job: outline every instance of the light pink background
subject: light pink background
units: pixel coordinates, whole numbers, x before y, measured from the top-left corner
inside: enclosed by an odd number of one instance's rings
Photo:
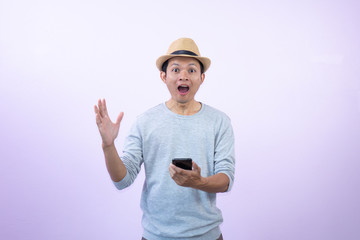
[[[360,4],[356,0],[312,1],[204,1],[79,1],[48,1],[0,0],[0,192],[0,239],[90,239],[140,239],[142,231],[139,203],[143,179],[143,171],[130,189],[120,192],[113,187],[106,170],[92,107],[99,98],[106,98],[112,119],[121,111],[125,112],[120,134],[116,143],[120,151],[124,139],[135,117],[151,107],[168,99],[169,95],[155,66],[155,59],[165,52],[172,41],[180,37],[192,37],[198,44],[202,54],[212,59],[212,64],[196,99],[224,111],[231,117],[236,137],[236,179],[232,192],[218,195],[218,206],[222,209],[225,220],[221,227],[226,240],[360,240],[360,77]]]

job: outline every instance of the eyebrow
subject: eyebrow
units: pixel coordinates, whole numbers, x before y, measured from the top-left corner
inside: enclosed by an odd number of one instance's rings
[[[176,65],[174,66],[179,66],[181,65],[177,63],[174,63],[170,65],[172,66]],[[196,64],[194,63],[189,63],[188,66],[196,66]]]

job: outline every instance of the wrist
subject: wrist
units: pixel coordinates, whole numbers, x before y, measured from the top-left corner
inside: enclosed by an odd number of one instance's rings
[[[208,182],[209,182],[208,178],[204,177],[201,176],[198,182],[199,183],[197,183],[195,188],[199,189],[200,190],[206,189],[207,185],[208,187]]]
[[[104,143],[103,141],[102,146],[103,150],[104,150],[115,147],[114,142],[110,143]]]

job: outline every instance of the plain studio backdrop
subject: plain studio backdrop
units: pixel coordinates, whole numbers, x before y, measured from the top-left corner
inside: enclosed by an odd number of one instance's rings
[[[221,226],[225,240],[360,240],[360,161],[360,3],[354,0],[314,1],[204,1],[124,1],[114,0],[96,1],[74,0],[50,1],[0,0],[0,150],[0,239],[50,239],[55,240],[90,239],[127,240],[140,239],[142,232],[139,202],[144,176],[143,169],[131,188],[120,192],[112,184],[106,170],[93,108],[99,98],[106,98],[111,118],[115,120],[120,111],[125,112],[116,146],[121,152],[123,142],[136,116],[150,108],[169,99],[168,90],[160,79],[155,60],[166,51],[170,43],[180,37],[192,37],[199,46],[201,54],[210,58],[212,64],[198,93],[196,99],[223,111],[231,117],[236,139],[236,171],[234,187],[230,193],[218,194],[218,206],[223,210],[224,222]]]

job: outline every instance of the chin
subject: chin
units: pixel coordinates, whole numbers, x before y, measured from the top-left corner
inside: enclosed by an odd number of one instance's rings
[[[185,104],[190,102],[195,99],[191,97],[192,96],[186,95],[184,96],[176,96],[172,97],[173,100],[179,104]]]

